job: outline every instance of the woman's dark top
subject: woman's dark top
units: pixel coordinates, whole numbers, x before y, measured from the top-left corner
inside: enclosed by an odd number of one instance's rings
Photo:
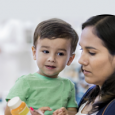
[[[97,114],[98,115],[115,115],[115,99],[113,100],[108,104],[106,105],[102,108],[101,108]],[[78,112],[79,110],[79,109],[82,103],[84,98],[88,95],[93,88],[95,88],[95,86],[93,86],[89,88],[83,96],[80,101],[78,105]]]

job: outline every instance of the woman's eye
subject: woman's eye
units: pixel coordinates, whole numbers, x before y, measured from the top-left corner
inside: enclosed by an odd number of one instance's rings
[[[41,52],[45,53],[49,53],[49,51],[45,50]]]
[[[63,53],[58,53],[59,56],[63,56],[65,54]]]
[[[89,52],[90,55],[94,56],[96,53]]]

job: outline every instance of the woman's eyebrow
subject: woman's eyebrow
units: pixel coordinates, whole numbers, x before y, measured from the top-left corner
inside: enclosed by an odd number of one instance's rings
[[[90,46],[86,46],[85,49],[89,50],[90,49],[99,50],[95,48]]]
[[[93,49],[98,50],[96,48],[89,46],[84,47],[87,49]]]
[[[93,49],[97,50],[97,49],[91,46],[85,46],[86,49]],[[80,43],[79,44],[81,47]]]

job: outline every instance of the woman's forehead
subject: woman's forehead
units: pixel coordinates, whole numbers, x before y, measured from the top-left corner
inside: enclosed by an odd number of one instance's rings
[[[97,36],[96,35],[95,33],[94,35],[94,31],[93,27],[88,27],[84,28],[81,34],[80,41],[79,42],[80,46],[94,47],[100,46],[99,45],[104,47],[104,44],[102,40]]]

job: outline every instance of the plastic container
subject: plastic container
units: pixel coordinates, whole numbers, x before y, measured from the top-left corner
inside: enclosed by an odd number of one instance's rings
[[[18,97],[15,97],[11,99],[8,103],[9,109],[10,107],[11,113],[13,115],[31,115],[31,114],[28,107],[27,106],[25,102],[21,101],[22,100]]]

